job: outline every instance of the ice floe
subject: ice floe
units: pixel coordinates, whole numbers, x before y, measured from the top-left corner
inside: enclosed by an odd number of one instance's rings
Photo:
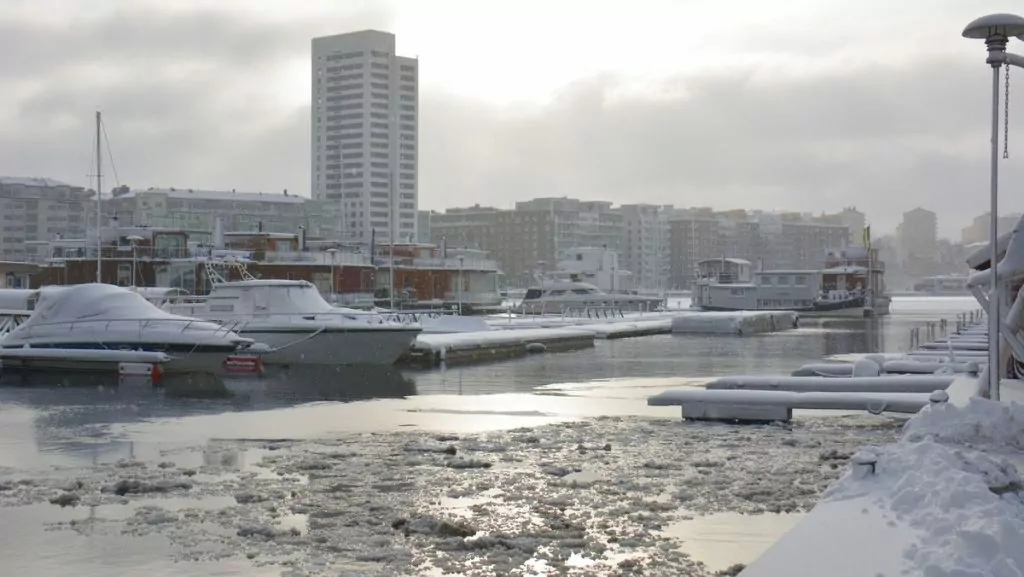
[[[191,470],[173,463],[182,454],[162,455],[160,463],[128,462],[0,480],[0,506],[15,506],[59,500],[53,506],[109,505],[130,507],[136,500],[146,503],[117,518],[91,519],[88,530],[137,535],[159,534],[174,542],[181,560],[243,558],[258,566],[280,566],[283,575],[430,575],[442,572],[474,576],[520,574],[580,574],[715,575],[715,570],[690,557],[665,529],[682,518],[721,512],[750,514],[806,511],[844,470],[845,459],[863,445],[893,442],[904,420],[861,415],[848,417],[802,418],[784,426],[699,425],[672,419],[603,418],[506,431],[458,435],[405,432],[350,434],[322,440],[219,440],[193,450],[205,452],[253,452],[263,456],[258,466],[237,470],[213,460]],[[55,529],[82,530],[82,523],[58,525]],[[216,508],[201,504],[218,498]]]

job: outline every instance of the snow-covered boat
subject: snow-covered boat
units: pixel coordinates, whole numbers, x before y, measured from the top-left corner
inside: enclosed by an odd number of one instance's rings
[[[391,365],[408,350],[421,330],[420,324],[375,313],[333,306],[324,299],[314,285],[304,280],[272,280],[256,279],[245,273],[242,280],[226,281],[221,277],[210,277],[215,280],[208,295],[202,298],[169,300],[161,305],[164,310],[217,322],[232,330],[269,346],[271,350],[262,355],[264,363],[272,365],[312,364],[323,365]]]
[[[31,360],[32,368],[66,370],[95,368],[107,362],[103,354],[92,354],[87,351],[135,351],[165,353],[171,359],[163,365],[166,372],[219,372],[227,357],[252,345],[253,341],[214,323],[170,313],[160,309],[132,290],[111,285],[96,283],[62,287],[46,287],[38,291],[30,317],[0,339],[0,349],[44,349],[68,352],[64,358],[47,353]]]

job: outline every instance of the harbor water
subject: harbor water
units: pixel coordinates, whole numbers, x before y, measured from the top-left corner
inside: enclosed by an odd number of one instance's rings
[[[902,417],[801,412],[791,425],[751,427],[682,423],[677,408],[647,407],[645,398],[670,387],[701,384],[714,376],[742,374],[787,374],[797,366],[837,354],[902,351],[910,347],[910,330],[978,308],[972,298],[894,298],[891,316],[865,319],[803,319],[798,330],[749,337],[660,335],[598,342],[594,348],[476,365],[420,371],[292,368],[261,377],[181,378],[159,387],[92,377],[0,374],[0,562],[12,574],[88,577],[134,575],[276,575],[603,574],[643,568],[647,574],[706,575],[752,560],[798,520],[845,465],[841,457],[863,444],[888,442],[898,433]]]

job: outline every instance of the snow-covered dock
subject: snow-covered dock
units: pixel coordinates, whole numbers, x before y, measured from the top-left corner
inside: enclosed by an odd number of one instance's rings
[[[532,353],[575,350],[594,346],[595,332],[573,328],[540,328],[485,331],[462,333],[420,334],[408,353],[400,359],[398,363],[420,366],[458,365],[524,356]]]
[[[706,390],[786,391],[795,392],[891,393],[896,392],[929,394],[937,390],[943,390],[950,386],[954,380],[954,376],[934,375],[895,375],[889,376],[836,378],[828,377],[745,376],[737,377],[725,377],[713,380],[706,385]]]
[[[680,406],[683,419],[695,420],[735,421],[757,423],[792,420],[792,409],[864,410],[876,414],[884,412],[915,413],[930,403],[930,394],[914,393],[820,392],[816,391],[801,392],[774,390],[737,390],[681,388],[663,392],[648,399],[648,406]]]
[[[673,317],[671,327],[672,333],[749,335],[775,332],[793,329],[798,326],[799,316],[796,312],[788,311],[732,311],[728,312],[686,312]]]

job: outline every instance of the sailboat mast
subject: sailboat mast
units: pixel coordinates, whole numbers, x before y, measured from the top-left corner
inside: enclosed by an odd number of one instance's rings
[[[96,282],[101,284],[102,280],[101,267],[102,269],[102,237],[101,233],[102,223],[101,199],[102,183],[102,159],[101,136],[101,111],[96,111],[95,119],[96,125],[96,226],[97,244],[96,267]]]

